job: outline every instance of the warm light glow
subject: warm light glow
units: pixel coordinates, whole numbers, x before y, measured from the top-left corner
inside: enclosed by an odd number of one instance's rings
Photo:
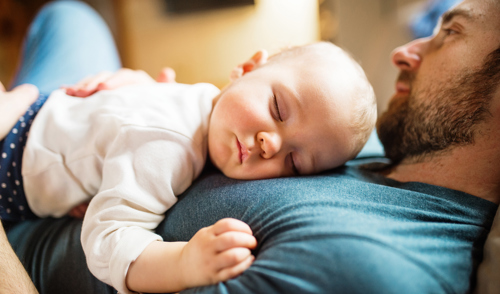
[[[140,68],[155,76],[163,66],[171,66],[177,71],[177,81],[187,83],[208,82],[220,87],[226,84],[232,68],[250,57],[258,50],[264,48],[273,53],[285,47],[310,43],[319,40],[318,9],[318,2],[309,0],[256,0],[254,5],[192,13],[178,16],[165,14],[164,0],[127,0],[122,2],[120,16],[123,25],[122,40],[124,65],[133,68]]]

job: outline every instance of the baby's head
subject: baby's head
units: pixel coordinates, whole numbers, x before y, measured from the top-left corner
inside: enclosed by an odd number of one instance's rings
[[[318,173],[341,165],[356,156],[365,144],[374,126],[376,119],[376,104],[373,90],[360,66],[345,52],[331,43],[321,42],[305,46],[288,49],[267,59],[266,51],[259,51],[251,59],[235,68],[231,75],[232,83],[225,87],[214,101],[214,107],[211,117],[208,136],[209,156],[216,167],[229,177],[239,179],[259,179]]]

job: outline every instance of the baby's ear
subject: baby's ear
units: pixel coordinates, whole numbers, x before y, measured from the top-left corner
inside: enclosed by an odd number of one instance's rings
[[[268,54],[266,50],[261,50],[256,53],[248,60],[242,64],[239,65],[232,70],[230,76],[230,81],[233,81],[241,77],[245,74],[249,72],[266,63],[268,59]]]

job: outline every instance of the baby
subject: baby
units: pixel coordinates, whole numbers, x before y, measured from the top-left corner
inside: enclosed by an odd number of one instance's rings
[[[268,58],[266,51],[259,51],[247,61],[235,68],[231,74],[232,82],[221,91],[209,84],[188,85],[173,83],[139,84],[108,91],[100,91],[85,99],[71,97],[62,90],[54,91],[48,99],[42,97],[32,107],[42,107],[32,122],[24,153],[20,145],[7,140],[11,134],[25,140],[17,125],[2,143],[0,217],[15,220],[14,215],[29,211],[40,217],[65,215],[74,207],[91,199],[82,227],[82,243],[90,270],[98,278],[116,288],[120,293],[143,292],[176,292],[187,288],[215,283],[237,276],[249,267],[254,259],[250,252],[257,244],[248,225],[234,219],[225,219],[199,231],[189,242],[163,242],[153,231],[164,218],[164,214],[176,201],[176,196],[184,192],[201,172],[205,164],[207,149],[210,161],[228,177],[247,180],[312,174],[336,167],[355,157],[368,139],[376,120],[376,104],[373,91],[360,66],[345,52],[331,43],[321,42],[305,46],[292,48]],[[4,162],[14,150],[22,157],[22,168],[17,167],[14,160]],[[7,207],[13,198],[24,198],[28,206]],[[22,118],[23,127],[29,127],[31,121]],[[23,173],[20,179],[14,177],[15,172]]]

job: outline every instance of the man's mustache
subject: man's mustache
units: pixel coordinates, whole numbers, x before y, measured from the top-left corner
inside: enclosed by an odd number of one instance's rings
[[[410,88],[411,90],[411,87],[415,79],[415,73],[413,73],[406,71],[401,71],[397,79],[397,82],[401,82],[407,84]]]

